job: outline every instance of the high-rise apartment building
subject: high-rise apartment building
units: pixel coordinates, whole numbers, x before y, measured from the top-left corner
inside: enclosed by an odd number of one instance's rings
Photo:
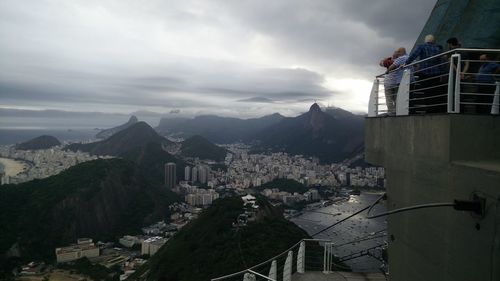
[[[186,166],[184,170],[184,180],[186,181],[190,181],[191,179],[191,168],[190,166]]]
[[[176,164],[171,162],[165,164],[165,179],[164,183],[167,188],[172,189],[175,187],[176,183]]]

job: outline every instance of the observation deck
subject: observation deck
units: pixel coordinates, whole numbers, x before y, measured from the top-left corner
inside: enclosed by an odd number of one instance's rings
[[[402,80],[396,90],[394,108],[386,103],[394,98],[385,94],[383,74],[376,77],[371,94],[365,132],[365,152],[366,162],[385,167],[388,211],[424,204],[443,204],[440,208],[414,210],[388,216],[388,251],[390,274],[389,280],[442,280],[446,281],[487,280],[500,280],[500,165],[500,123],[499,108],[500,90],[498,73],[487,73],[479,80],[478,68],[487,63],[499,63],[500,49],[456,49],[428,59],[441,60],[431,67],[444,69],[431,84],[419,77],[421,71],[418,67],[420,61],[404,66]],[[462,211],[449,207],[457,200],[471,200],[480,204],[481,208],[477,213]],[[469,64],[467,72],[461,71],[465,63]],[[489,59],[485,60],[483,54],[488,54]],[[446,202],[452,203],[444,208]]]

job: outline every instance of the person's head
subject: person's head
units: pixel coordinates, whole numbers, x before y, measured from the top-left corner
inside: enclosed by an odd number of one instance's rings
[[[488,54],[482,54],[479,58],[479,60],[484,61],[490,60],[489,59],[489,58]]]
[[[460,47],[461,45],[457,38],[455,37],[451,37],[453,38],[450,38],[446,41],[448,45],[449,50],[450,49],[454,49]]]
[[[424,42],[427,43],[434,43],[435,41],[435,37],[431,34],[427,35],[426,35],[424,39]]]
[[[395,52],[399,55],[397,55],[398,57],[402,56],[406,54],[406,49],[403,47],[398,48]]]

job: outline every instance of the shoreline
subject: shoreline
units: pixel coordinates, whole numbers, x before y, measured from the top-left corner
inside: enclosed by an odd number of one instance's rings
[[[16,160],[8,158],[0,157],[0,162],[4,168],[4,171],[7,176],[12,177],[17,175],[23,172],[28,168],[27,164],[18,160]]]

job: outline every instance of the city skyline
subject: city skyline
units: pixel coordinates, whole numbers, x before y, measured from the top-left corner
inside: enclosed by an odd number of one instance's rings
[[[239,3],[184,1],[155,1],[142,4],[127,1],[85,2],[57,2],[5,1],[0,4],[0,33],[3,39],[0,45],[1,69],[4,74],[0,81],[0,102],[3,108],[42,110],[48,109],[85,112],[89,111],[127,113],[144,110],[177,116],[190,116],[216,113],[220,115],[247,118],[278,112],[288,116],[296,116],[315,101],[364,114],[373,76],[381,71],[377,59],[390,55],[395,48],[402,46],[411,49],[435,2],[431,0],[422,2],[383,0],[366,9],[364,1],[323,1],[308,3],[300,1],[248,2]],[[416,24],[404,24],[408,19]]]

